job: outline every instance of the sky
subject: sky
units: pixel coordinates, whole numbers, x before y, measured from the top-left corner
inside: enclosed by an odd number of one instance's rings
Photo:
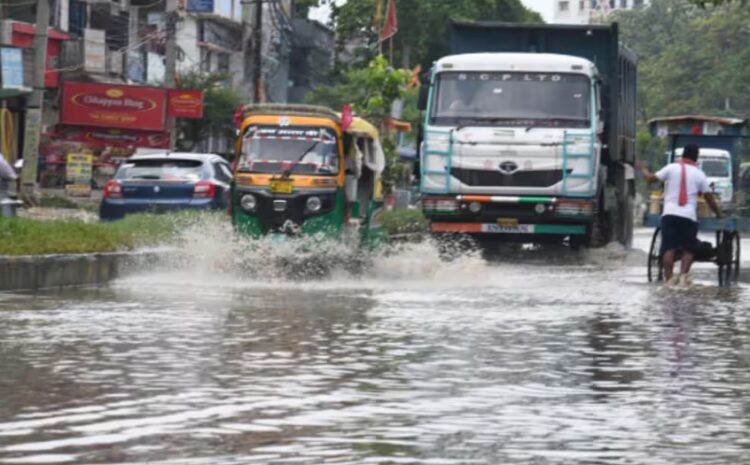
[[[554,4],[554,0],[521,0],[526,7],[540,13],[546,22],[551,22],[553,14]],[[314,8],[310,14],[310,18],[326,24],[331,10],[326,6],[318,8]],[[343,3],[347,0],[335,0],[339,3]]]

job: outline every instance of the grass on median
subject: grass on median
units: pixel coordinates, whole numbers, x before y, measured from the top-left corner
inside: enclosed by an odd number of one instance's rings
[[[183,215],[150,215],[144,214],[129,216],[119,221],[89,224],[77,221],[42,221],[20,218],[0,218],[0,255],[29,255],[52,254],[110,252],[133,249],[137,247],[156,245],[167,241],[174,236],[179,229]]]

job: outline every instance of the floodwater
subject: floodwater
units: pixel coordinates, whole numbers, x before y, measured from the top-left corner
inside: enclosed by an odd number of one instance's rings
[[[646,284],[643,253],[610,249],[548,261],[544,255],[532,252],[490,264],[475,256],[442,264],[429,244],[410,245],[398,254],[377,258],[372,268],[361,276],[339,273],[323,280],[265,279],[222,267],[205,258],[221,256],[222,246],[214,244],[191,266],[143,270],[103,287],[35,293],[0,294],[0,464],[146,464],[169,465],[262,464],[701,464],[741,464],[750,461],[750,304],[748,288],[717,289],[711,267],[698,269],[699,286],[685,293]],[[638,247],[648,246],[649,232],[642,229],[635,240]]]

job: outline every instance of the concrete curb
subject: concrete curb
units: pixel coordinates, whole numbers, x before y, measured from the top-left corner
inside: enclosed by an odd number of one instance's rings
[[[136,268],[143,265],[153,259],[157,254],[150,252],[124,252],[116,253],[69,254],[28,256],[0,256],[0,291],[8,291],[31,290],[60,287],[103,284],[114,279],[127,270]]]

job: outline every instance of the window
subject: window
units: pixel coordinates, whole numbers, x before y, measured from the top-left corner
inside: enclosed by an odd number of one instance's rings
[[[644,4],[644,1],[642,0],[633,0],[632,7],[635,8],[642,8]]]
[[[230,183],[232,179],[232,175],[231,172],[225,163],[217,162],[213,162],[214,173],[217,180],[226,183]]]
[[[212,53],[209,49],[201,48],[201,56],[200,67],[201,71],[206,72],[212,72],[211,65],[212,57]]]
[[[218,53],[217,66],[217,71],[221,73],[230,73],[230,55],[227,53]]]
[[[625,9],[627,9],[628,5],[627,4],[627,0],[620,0],[620,8]]]
[[[585,9],[585,0],[579,0],[579,12],[583,12]]]
[[[560,1],[558,4],[558,8],[560,12],[565,12],[569,11],[569,1],[565,0],[564,1]]]

